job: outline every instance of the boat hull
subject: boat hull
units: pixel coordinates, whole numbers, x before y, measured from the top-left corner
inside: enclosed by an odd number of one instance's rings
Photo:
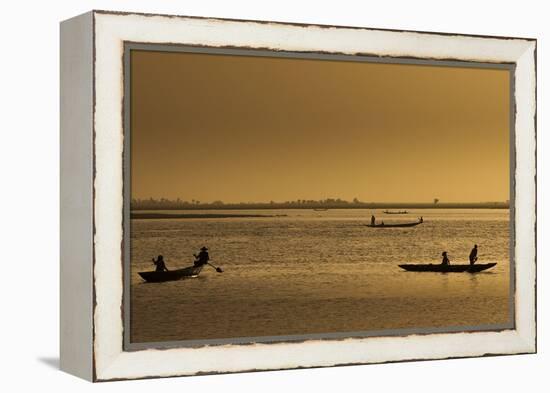
[[[451,273],[453,272],[458,273],[467,272],[471,273],[475,273],[489,269],[495,266],[498,263],[487,263],[485,264],[476,264],[472,265],[468,264],[457,265],[427,264],[403,264],[398,266],[403,269],[408,271],[421,272],[432,272]]]
[[[374,228],[395,228],[412,227],[416,226],[422,223],[423,222],[412,222],[414,223],[410,223],[390,224],[383,224],[385,225],[377,224],[374,225],[366,224],[367,227]]]
[[[191,266],[186,268],[180,269],[161,272],[154,271],[142,272],[137,272],[145,281],[150,282],[160,282],[173,281],[188,278],[194,278],[198,276],[202,270],[202,266],[194,267],[196,266]]]

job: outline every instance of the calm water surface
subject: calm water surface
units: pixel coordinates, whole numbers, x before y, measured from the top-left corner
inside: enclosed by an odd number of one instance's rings
[[[288,215],[284,217],[205,219],[155,219],[131,220],[131,342],[140,342],[366,331],[402,328],[433,328],[504,324],[509,322],[509,210],[486,209],[413,210],[407,215],[386,215],[379,211],[356,209],[336,209],[320,212],[309,210],[209,211],[204,213]],[[219,274],[207,266],[198,278],[157,284],[143,282],[136,272],[153,270],[152,257],[163,254],[169,270],[192,265],[193,255],[204,245],[208,245],[212,262],[223,267],[226,272]],[[475,242],[479,247],[479,263],[498,262],[497,266],[489,271],[476,274],[407,273],[396,266],[402,263],[440,263],[442,251],[448,251],[452,263],[467,263],[469,251]],[[386,223],[413,221],[423,215],[424,224],[411,228],[374,229],[363,226],[373,213]]]

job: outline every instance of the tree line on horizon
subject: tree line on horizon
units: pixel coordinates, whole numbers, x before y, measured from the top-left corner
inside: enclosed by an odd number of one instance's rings
[[[464,203],[445,203],[436,198],[430,203],[398,203],[366,202],[360,201],[357,197],[350,201],[339,198],[328,198],[319,200],[307,199],[299,199],[290,201],[278,202],[274,201],[264,202],[249,202],[225,203],[221,200],[217,200],[210,202],[203,202],[193,199],[189,201],[178,198],[174,200],[163,198],[158,199],[152,198],[145,199],[133,198],[130,205],[131,210],[173,210],[228,209],[273,209],[296,208],[306,209],[325,208],[393,208],[436,207],[440,208],[467,207],[509,208],[509,202],[486,202]]]

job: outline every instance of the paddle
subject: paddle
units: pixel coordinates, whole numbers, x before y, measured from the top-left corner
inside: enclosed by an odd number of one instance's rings
[[[219,273],[223,273],[223,269],[221,267],[217,267],[212,264],[208,262],[207,263],[208,265],[212,267]]]

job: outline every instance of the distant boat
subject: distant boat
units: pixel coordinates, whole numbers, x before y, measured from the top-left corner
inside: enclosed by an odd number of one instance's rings
[[[474,273],[482,271],[493,267],[498,263],[488,263],[484,264],[476,264],[472,265],[468,264],[455,265],[429,264],[403,264],[398,266],[405,270],[409,271],[420,272],[434,272],[449,273],[453,272],[457,273],[464,272]]]
[[[369,224],[365,224],[365,226],[372,228],[390,228],[409,227],[413,227],[423,223],[422,221],[416,221],[418,222],[406,223],[399,223],[381,224],[377,224],[373,225]]]
[[[383,213],[388,214],[408,214],[409,212],[405,210],[399,211],[390,211],[386,210],[384,211],[383,212]]]
[[[317,211],[326,211],[329,209],[325,208],[315,208],[312,210]]]
[[[158,282],[173,281],[182,279],[187,278],[196,278],[200,273],[203,267],[203,266],[192,266],[181,269],[165,271],[158,271],[137,272],[145,281],[150,282]]]

